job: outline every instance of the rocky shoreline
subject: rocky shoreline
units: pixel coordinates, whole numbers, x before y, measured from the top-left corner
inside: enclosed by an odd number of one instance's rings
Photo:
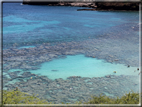
[[[39,76],[35,74],[33,74],[29,72],[25,72],[22,74],[19,73],[22,71],[15,71],[13,72],[9,72],[10,78],[6,77],[8,76],[3,76],[3,85],[4,89],[11,90],[15,89],[17,87],[20,91],[25,92],[31,95],[34,94],[38,94],[37,96],[41,99],[45,99],[49,102],[52,102],[56,104],[59,104],[63,102],[66,103],[70,103],[72,104],[76,102],[77,101],[87,102],[91,97],[92,95],[94,96],[98,96],[101,94],[106,95],[110,97],[114,97],[118,96],[120,97],[124,95],[127,92],[131,91],[131,88],[134,92],[138,92],[139,86],[137,82],[134,80],[138,80],[138,76],[129,76],[119,75],[121,76],[110,75],[103,77],[95,77],[91,78],[87,77],[73,76],[69,77],[65,80],[61,78],[58,78],[54,80],[52,80],[45,76]],[[12,84],[12,81],[16,81],[15,83],[13,82]]]
[[[89,10],[93,11],[100,10],[107,10],[111,11],[116,10],[129,10],[138,11],[139,9],[139,2],[88,2],[90,3],[82,2],[38,2],[24,1],[23,4],[36,5],[42,5],[57,6],[69,6],[84,7],[88,7],[91,9],[81,9],[84,10]]]

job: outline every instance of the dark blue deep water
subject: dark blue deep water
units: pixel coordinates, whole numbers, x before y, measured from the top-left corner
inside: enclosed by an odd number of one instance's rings
[[[139,89],[139,70],[136,69],[139,68],[139,11],[77,11],[77,9],[83,9],[88,7],[53,6],[41,5],[24,5],[20,3],[3,3],[3,61],[4,89],[10,90],[17,86],[21,91],[31,93],[29,94],[38,93],[40,98],[45,98],[49,101],[56,102],[54,103],[67,102],[72,103],[81,100],[86,101],[93,94],[97,95],[101,93],[110,96],[120,96],[131,90],[138,91]],[[81,78],[74,79],[75,77],[67,78],[71,76],[81,76]],[[111,76],[116,79],[110,79]],[[117,74],[113,72],[117,70]]]

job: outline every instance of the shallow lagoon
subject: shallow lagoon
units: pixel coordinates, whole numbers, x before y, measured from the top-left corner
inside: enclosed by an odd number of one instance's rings
[[[106,75],[138,75],[137,67],[128,67],[122,64],[109,63],[103,60],[99,60],[95,58],[86,57],[83,55],[77,55],[73,56],[67,56],[66,58],[62,59],[56,59],[50,62],[46,62],[42,64],[41,65],[40,69],[35,70],[31,70],[29,71],[35,74],[39,74],[43,76],[45,75],[46,76],[51,79],[56,79],[60,78],[67,79],[67,77],[73,76],[90,77],[102,77]],[[118,73],[113,73],[113,71],[115,71]],[[137,72],[134,72],[135,71]]]

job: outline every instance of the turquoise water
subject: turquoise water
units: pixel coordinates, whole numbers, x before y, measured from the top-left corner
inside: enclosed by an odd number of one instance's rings
[[[29,45],[35,45],[45,43],[51,43],[67,41],[71,41],[76,40],[74,41],[87,39],[88,37],[93,38],[94,38],[99,35],[104,35],[104,33],[108,33],[113,27],[117,26],[118,31],[121,31],[121,27],[118,26],[125,26],[122,24],[132,24],[129,26],[132,26],[138,23],[138,12],[110,12],[88,11],[77,11],[78,8],[85,8],[87,7],[83,7],[55,6],[44,6],[24,5],[20,5],[20,3],[4,3],[3,6],[3,48],[7,48],[12,47],[13,43],[17,43],[17,46],[22,46],[26,44]]]
[[[13,87],[10,85],[6,87],[12,88],[17,85],[17,84],[21,84],[18,87],[25,92],[31,93],[30,90],[34,90],[33,92],[40,95],[43,91],[47,91],[47,95],[49,98],[48,91],[55,91],[53,89],[46,89],[50,87],[43,88],[50,82],[52,88],[52,86],[57,79],[61,78],[65,80],[71,76],[77,76],[93,78],[94,77],[105,77],[100,79],[104,81],[108,79],[110,80],[110,84],[121,78],[123,74],[122,79],[127,80],[123,82],[128,84],[128,89],[126,85],[124,89],[122,84],[118,85],[122,89],[120,90],[115,89],[122,94],[121,90],[125,90],[131,89],[136,87],[136,90],[140,90],[138,85],[134,86],[130,84],[131,80],[129,81],[125,76],[128,75],[132,76],[137,79],[132,82],[132,84],[138,84],[139,74],[140,69],[138,72],[139,64],[139,12],[135,11],[131,12],[132,11],[111,11],[107,12],[95,11],[77,11],[77,9],[81,9],[86,7],[53,6],[29,5],[21,5],[21,3],[3,3],[3,65],[4,63],[3,70],[4,70],[3,74],[6,80],[3,85],[5,86],[5,83],[14,84]],[[97,94],[103,91],[107,96],[113,96],[116,92],[109,93],[110,90],[104,91],[100,85],[95,88],[96,89],[93,93]],[[51,79],[55,81],[46,81],[48,83],[46,85],[40,84],[41,85],[34,84],[34,88],[26,85],[31,84],[38,81],[43,83],[45,78],[40,76],[46,76]],[[105,78],[106,75],[117,75],[116,79],[110,78]],[[105,83],[104,87],[109,87],[108,89],[115,88],[115,86],[108,86]],[[33,73],[33,75],[28,76],[28,73],[24,75],[25,72]],[[89,89],[94,90],[94,84]],[[100,86],[102,90],[96,91],[99,87]],[[20,73],[16,73],[15,71],[20,71]],[[43,87],[42,91],[38,89]],[[78,80],[79,83],[83,80]],[[34,74],[39,75],[39,76],[35,76]],[[23,74],[23,77],[19,77]],[[130,65],[130,67],[126,66]],[[34,78],[38,78],[37,80]],[[66,85],[62,85],[63,87]],[[85,87],[87,88],[87,84]],[[25,82],[21,81],[24,80]]]
[[[23,47],[19,47],[18,49],[27,48],[34,48],[36,46],[21,46]]]
[[[106,75],[138,75],[138,71],[136,72],[133,71],[137,70],[137,67],[130,67],[128,68],[127,66],[120,64],[116,64],[108,63],[103,60],[99,60],[95,58],[92,58],[86,57],[83,55],[77,55],[73,56],[67,56],[67,58],[63,59],[56,59],[50,62],[46,62],[42,64],[41,65],[40,69],[36,70],[29,71],[35,74],[39,74],[43,76],[45,75],[46,76],[51,79],[56,79],[60,78],[67,79],[67,77],[73,76],[90,77],[102,77]],[[113,71],[115,71],[118,73],[113,73]]]
[[[110,12],[88,11],[77,11],[78,8],[84,8],[86,7],[51,6],[42,6],[26,5],[22,5],[19,3],[4,3],[3,6],[3,49],[8,49],[13,47],[18,49],[27,48],[32,48],[38,45],[42,45],[44,43],[54,44],[58,43],[75,42],[77,43],[79,41],[83,46],[76,49],[82,49],[84,52],[84,54],[91,54],[90,50],[97,50],[101,51],[100,53],[94,52],[96,57],[100,59],[106,60],[107,55],[112,54],[121,60],[126,60],[120,62],[124,64],[132,63],[133,66],[138,67],[138,64],[134,64],[134,62],[139,62],[139,43],[138,39],[139,39],[138,31],[135,31],[130,28],[137,26],[139,22],[139,16],[138,12]],[[85,77],[87,71],[89,71],[88,76],[92,76],[91,73],[96,72],[100,70],[101,67],[102,72],[95,73],[96,76],[104,76],[103,71],[107,74],[112,74],[109,72],[118,71],[117,75],[122,73],[122,69],[125,69],[127,74],[129,69],[133,69],[131,67],[127,69],[127,67],[120,66],[119,64],[111,66],[112,64],[104,62],[100,64],[100,60],[93,62],[95,59],[83,57],[76,55],[78,56],[69,56],[65,59],[57,59],[41,64],[42,68],[34,72],[39,72],[42,74],[48,74],[45,72],[41,72],[48,68],[47,72],[55,74],[55,72],[49,72],[53,69],[59,70],[56,73],[63,73],[64,77],[65,78],[69,75],[84,75]],[[95,63],[99,64],[98,68],[94,68]],[[96,39],[91,43],[89,39]],[[77,58],[82,58],[79,63]],[[86,44],[84,44],[84,40],[86,40]],[[70,46],[69,49],[73,47],[74,46]],[[76,63],[75,66],[72,64]],[[49,66],[47,68],[44,66]],[[65,74],[64,72],[69,72]]]
[[[3,32],[4,34],[11,33],[9,34],[14,33],[22,33],[30,31],[32,31],[37,28],[44,27],[45,25],[50,26],[52,24],[58,24],[61,22],[57,21],[33,21],[18,17],[14,16],[9,16],[5,17],[3,21],[6,21],[10,23],[11,22],[15,23],[22,22],[24,23],[22,24],[18,23],[20,24],[12,26],[8,26],[4,27]],[[51,31],[52,33],[52,30],[49,30],[49,33]],[[15,29],[16,30],[11,30],[11,29]],[[28,24],[31,23],[33,24]]]

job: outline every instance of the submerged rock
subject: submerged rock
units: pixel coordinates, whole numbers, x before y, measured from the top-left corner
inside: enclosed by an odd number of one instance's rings
[[[97,77],[90,78],[86,77],[80,77],[80,79],[76,79],[72,81],[73,80],[68,79],[64,80],[61,78],[53,80],[52,80],[45,76],[39,76],[35,78],[31,79],[26,80],[28,81],[17,82],[11,85],[11,84],[3,86],[9,89],[13,89],[18,86],[21,91],[24,92],[31,94],[35,93],[40,95],[37,97],[46,99],[49,101],[55,101],[55,103],[59,103],[60,101],[64,101],[65,103],[69,102],[72,103],[80,100],[87,101],[91,96],[92,95],[98,95],[102,93],[108,93],[107,95],[121,96],[124,93],[121,91],[127,91],[130,89],[137,88],[138,90],[138,86],[137,83],[131,82],[133,81],[131,77],[129,76],[124,76],[108,75],[110,76],[114,78],[115,79],[111,79],[104,77],[99,78]],[[70,77],[68,78],[72,78],[74,77]],[[27,74],[29,74],[28,72]],[[132,85],[133,84],[135,85]],[[136,87],[133,87],[134,86]]]
[[[111,78],[111,76],[109,75],[104,76],[107,78]]]
[[[23,78],[31,77],[32,76],[31,72],[24,72],[22,75]]]
[[[14,79],[12,78],[17,78],[18,76],[16,72],[10,72],[8,73],[11,78]]]

